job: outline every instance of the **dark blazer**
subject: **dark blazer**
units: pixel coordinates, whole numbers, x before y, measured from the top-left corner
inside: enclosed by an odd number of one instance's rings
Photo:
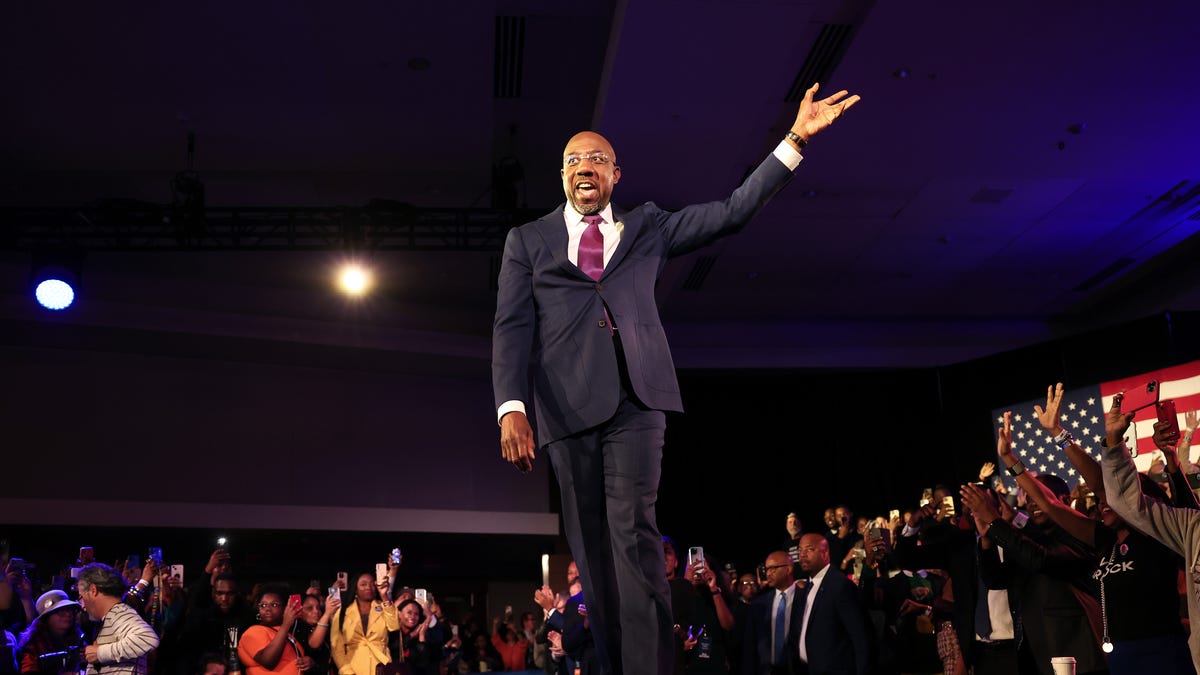
[[[563,612],[553,610],[542,624],[535,638],[538,644],[549,644],[548,632],[554,631],[562,635],[564,631],[563,626]],[[550,655],[547,646],[547,651],[544,670],[548,675],[572,675],[574,668],[569,655],[564,656],[561,660],[555,661]]]
[[[787,651],[797,663],[793,672],[815,675],[851,673],[860,674],[871,672],[874,664],[874,645],[869,626],[869,620],[861,603],[858,587],[836,568],[829,566],[814,596],[809,585],[797,599],[801,618],[789,633],[792,640]],[[802,623],[804,601],[812,604],[805,641],[808,660],[807,667],[799,662],[799,641]]]
[[[742,650],[741,675],[769,675],[771,668],[772,652],[771,647],[774,618],[772,611],[777,590],[772,589],[760,593],[754,597],[746,613],[745,630],[741,646]],[[803,610],[803,590],[795,589],[789,620],[788,650],[795,646]],[[790,668],[794,668],[795,664],[789,657],[784,663]]]
[[[994,582],[1008,585],[1010,598],[1018,597],[1021,610],[1024,637],[1040,673],[1051,675],[1050,659],[1055,656],[1075,655],[1077,672],[1084,673],[1105,670],[1108,664],[1099,646],[1100,617],[1097,584],[1090,579],[1097,562],[1095,551],[1051,524],[1044,532],[1032,524],[1022,531],[1000,518],[988,530],[988,538],[1003,548],[1005,557],[1002,564],[997,554],[981,555],[980,561],[984,582],[990,585]]]
[[[573,660],[580,670],[580,675],[599,675],[599,670],[596,665],[595,656],[595,646],[590,629],[584,625],[584,618],[579,612],[579,605],[584,602],[583,593],[578,593],[570,597],[564,608],[562,623],[563,647],[569,658]]]
[[[532,391],[539,444],[544,445],[609,420],[616,410],[621,387],[615,348],[605,315],[605,306],[618,330],[634,396],[651,410],[682,411],[682,405],[675,370],[653,292],[655,283],[667,260],[739,231],[793,175],[779,159],[769,155],[728,199],[666,211],[650,201],[626,212],[614,207],[614,218],[623,229],[621,239],[598,283],[569,261],[564,205],[536,221],[512,229],[507,236],[499,279],[493,338],[493,383],[496,408],[510,399],[530,403],[530,365],[534,362]]]

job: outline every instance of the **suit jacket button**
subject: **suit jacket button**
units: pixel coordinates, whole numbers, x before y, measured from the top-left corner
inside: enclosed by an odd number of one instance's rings
[[[595,289],[599,291],[600,291],[604,290],[604,286],[602,283],[599,283],[595,284]]]
[[[606,323],[604,320],[600,320],[599,322],[598,320],[598,327],[602,328],[605,327]]]

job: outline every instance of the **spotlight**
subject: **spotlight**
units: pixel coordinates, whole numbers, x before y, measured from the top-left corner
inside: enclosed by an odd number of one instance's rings
[[[72,305],[78,293],[82,253],[67,251],[42,251],[34,253],[31,278],[31,287],[35,298],[42,307],[55,311],[64,310]]]
[[[366,269],[356,264],[347,264],[340,270],[338,282],[341,289],[344,293],[354,296],[359,296],[364,294],[369,290],[372,285],[372,280],[370,272]]]

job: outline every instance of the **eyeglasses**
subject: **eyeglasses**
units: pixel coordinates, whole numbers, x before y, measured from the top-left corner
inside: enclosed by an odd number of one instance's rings
[[[774,569],[788,568],[792,566],[791,564],[778,564],[776,565],[763,565],[759,567],[760,576],[765,577],[771,571],[776,570]]]
[[[603,165],[608,163],[610,159],[606,153],[597,151],[589,154],[575,155],[577,154],[570,154],[564,157],[564,165],[573,167],[577,165],[582,161],[586,159],[595,165]]]
[[[277,602],[261,602],[258,606],[260,609],[277,608],[281,607],[283,603]]]
[[[739,582],[740,585],[747,586],[751,586],[755,585],[755,582],[748,580],[744,580]]]

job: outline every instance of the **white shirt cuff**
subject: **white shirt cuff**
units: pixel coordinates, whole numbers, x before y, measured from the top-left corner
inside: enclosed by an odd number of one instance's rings
[[[513,400],[504,402],[498,409],[497,418],[498,423],[503,416],[509,412],[520,412],[523,414],[527,413],[523,401]]]
[[[773,152],[774,156],[790,170],[793,171],[797,168],[803,157],[791,144],[784,140],[777,146]]]

